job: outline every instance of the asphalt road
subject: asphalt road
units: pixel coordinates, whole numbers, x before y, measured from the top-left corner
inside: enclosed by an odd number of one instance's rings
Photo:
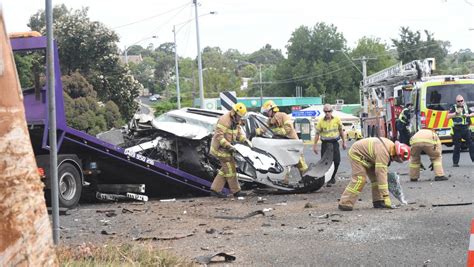
[[[257,202],[257,196],[247,197],[243,200],[231,199],[222,200],[208,197],[185,199],[169,202],[154,200],[139,206],[128,203],[82,205],[79,209],[70,211],[70,215],[61,217],[63,243],[73,245],[89,242],[97,244],[124,242],[128,243],[139,237],[174,240],[147,241],[160,248],[169,250],[178,255],[188,258],[224,251],[235,253],[237,265],[270,266],[465,266],[470,233],[470,224],[474,216],[474,206],[435,207],[431,205],[473,202],[474,175],[473,164],[466,153],[461,154],[460,168],[452,168],[451,152],[443,154],[443,162],[449,181],[433,182],[433,172],[423,171],[419,183],[408,182],[408,163],[403,164],[393,163],[389,170],[401,173],[402,185],[406,198],[411,204],[392,210],[372,209],[370,184],[366,185],[353,212],[342,212],[337,209],[337,201],[348,182],[350,171],[346,153],[342,151],[342,161],[336,185],[332,187],[325,187],[315,193],[295,195],[262,195],[263,200]],[[241,220],[220,219],[215,216],[242,216],[250,212],[264,209],[272,209],[264,214]],[[307,146],[305,153],[308,162],[316,161],[317,157],[312,154],[311,146]],[[97,210],[115,210],[117,215],[109,217]],[[430,161],[424,155],[421,159],[427,167]],[[133,213],[122,213],[124,208],[131,209]],[[394,204],[399,202],[393,198]]]

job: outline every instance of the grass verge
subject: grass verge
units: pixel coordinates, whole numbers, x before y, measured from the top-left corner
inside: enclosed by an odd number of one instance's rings
[[[61,266],[75,267],[90,266],[195,266],[194,263],[179,257],[167,251],[155,249],[151,244],[109,244],[98,246],[88,243],[76,247],[64,246],[57,248],[57,255]]]

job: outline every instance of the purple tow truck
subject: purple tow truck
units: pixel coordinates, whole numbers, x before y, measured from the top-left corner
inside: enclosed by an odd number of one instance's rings
[[[54,47],[54,60],[57,128],[59,197],[59,202],[62,207],[74,207],[80,201],[82,191],[88,186],[96,187],[102,184],[145,184],[147,194],[163,197],[178,195],[183,195],[183,192],[190,192],[194,195],[202,195],[208,193],[211,185],[210,181],[203,179],[184,171],[169,166],[137,153],[125,153],[125,149],[75,129],[68,126],[66,121],[58,51],[55,42]],[[32,75],[35,85],[29,88],[23,88],[24,102],[29,131],[39,170],[44,170],[44,174],[46,189],[50,189],[49,170],[48,115],[47,85],[41,84],[38,74],[32,69]],[[37,52],[45,54],[47,41],[45,37],[40,37],[11,38],[12,52],[23,54]]]

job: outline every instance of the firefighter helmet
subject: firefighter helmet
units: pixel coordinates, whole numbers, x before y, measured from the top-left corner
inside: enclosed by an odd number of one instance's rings
[[[232,107],[232,108],[235,112],[235,113],[241,117],[243,117],[247,114],[247,110],[246,106],[242,103],[239,102],[239,103],[234,104]]]
[[[278,106],[275,104],[273,100],[267,100],[263,105],[261,108],[261,112],[262,114],[266,114],[271,110],[275,111],[273,112],[278,112],[279,110]]]
[[[395,146],[396,156],[402,160],[403,161],[408,161],[410,158],[411,151],[409,146],[405,144],[398,142],[400,141],[395,141]]]

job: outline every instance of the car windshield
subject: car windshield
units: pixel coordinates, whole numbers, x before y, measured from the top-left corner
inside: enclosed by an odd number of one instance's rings
[[[429,109],[439,110],[441,111],[448,110],[455,103],[456,95],[462,95],[466,103],[470,109],[474,106],[474,84],[444,84],[446,85],[432,86],[427,87],[426,102],[426,107]]]

